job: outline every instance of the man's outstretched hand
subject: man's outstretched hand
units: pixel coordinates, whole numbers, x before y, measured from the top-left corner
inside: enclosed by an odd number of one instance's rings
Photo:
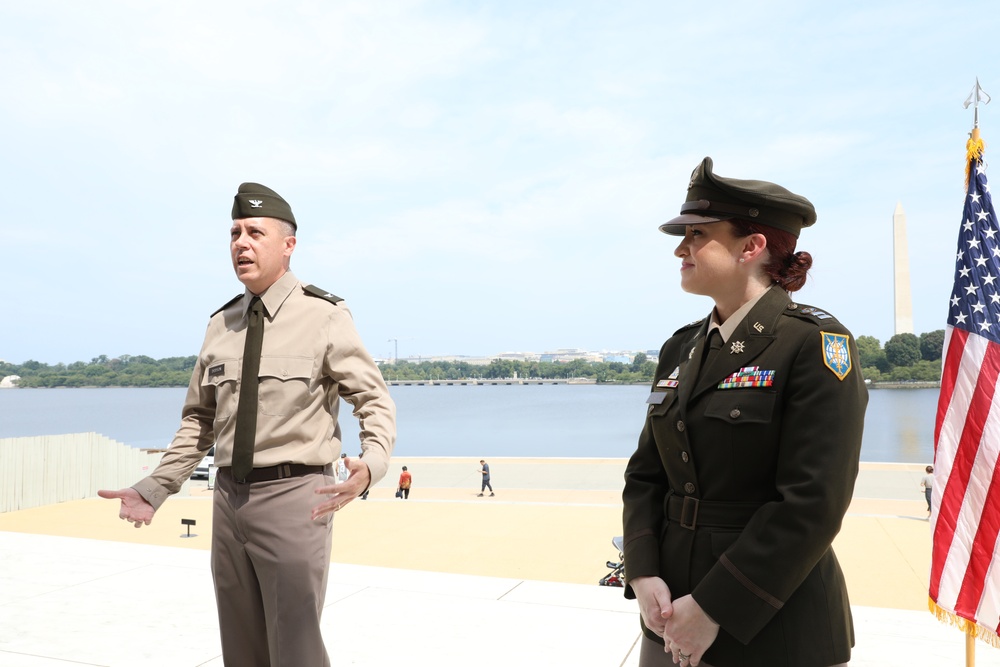
[[[98,490],[98,495],[103,498],[110,499],[120,499],[121,503],[118,517],[134,524],[136,528],[151,524],[155,511],[152,505],[147,501],[134,489],[129,487],[117,491],[103,490]]]

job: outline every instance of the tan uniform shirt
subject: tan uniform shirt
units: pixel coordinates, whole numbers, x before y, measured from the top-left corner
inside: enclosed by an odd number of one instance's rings
[[[259,375],[259,399],[254,468],[287,463],[326,465],[338,459],[342,445],[338,417],[340,397],[351,403],[361,426],[361,448],[374,484],[385,475],[395,438],[395,408],[379,370],[362,343],[346,305],[308,294],[292,273],[287,272],[261,295],[266,311]],[[156,470],[133,487],[156,509],[178,489],[214,443],[216,466],[231,466],[248,310],[252,295],[248,292],[211,317],[186,396],[180,427]]]

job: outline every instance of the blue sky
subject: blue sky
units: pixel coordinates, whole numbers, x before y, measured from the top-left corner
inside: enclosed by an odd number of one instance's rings
[[[54,363],[123,355],[177,356],[197,353],[209,314],[241,290],[227,257],[232,196],[241,181],[264,182],[289,200],[301,226],[292,268],[301,279],[345,297],[373,356],[391,356],[396,338],[400,356],[538,351],[562,347],[638,351],[658,347],[676,328],[709,312],[710,301],[680,291],[674,241],[656,228],[678,212],[693,167],[708,154],[720,175],[772,180],[812,199],[820,218],[798,241],[815,259],[810,281],[795,298],[831,311],[857,335],[892,336],[892,212],[901,201],[908,218],[916,333],[944,327],[963,201],[964,148],[974,115],[962,105],[978,76],[986,92],[1000,95],[996,47],[1000,16],[992,2],[847,2],[834,5],[785,1],[686,3],[662,1],[431,1],[245,2],[37,0],[0,9],[0,181],[3,185],[0,359]],[[1000,103],[979,110],[983,138],[1000,140]]]

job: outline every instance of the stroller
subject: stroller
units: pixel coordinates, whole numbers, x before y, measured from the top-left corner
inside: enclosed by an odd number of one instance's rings
[[[599,585],[603,586],[620,587],[624,587],[625,574],[624,569],[623,542],[623,536],[617,536],[612,538],[612,544],[618,550],[619,556],[619,561],[607,561],[606,565],[611,571],[599,580]]]

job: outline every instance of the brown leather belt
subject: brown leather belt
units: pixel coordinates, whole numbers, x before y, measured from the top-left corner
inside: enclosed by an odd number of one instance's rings
[[[672,494],[667,497],[666,504],[666,514],[669,519],[678,523],[681,527],[694,530],[698,527],[721,527],[740,528],[744,527],[763,504],[758,502],[740,502],[706,501],[690,496],[680,496]]]
[[[270,481],[321,473],[332,474],[332,464],[322,465],[310,465],[291,463],[287,463],[266,467],[254,467],[244,480],[233,478],[231,466],[219,467],[218,472],[232,478],[238,483],[253,483]]]

